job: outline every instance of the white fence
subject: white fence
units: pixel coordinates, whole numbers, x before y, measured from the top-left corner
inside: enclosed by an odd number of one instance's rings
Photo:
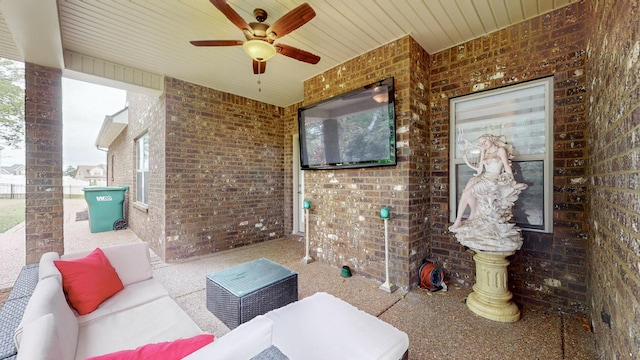
[[[0,178],[0,199],[24,199],[26,195],[25,177],[16,175],[2,175]],[[63,193],[66,198],[71,197],[84,196],[83,188],[91,185],[88,181],[79,181],[67,176],[63,177]]]
[[[26,187],[22,184],[18,184],[0,183],[0,199],[24,199],[26,196]],[[63,185],[63,193],[66,198],[75,197],[81,197],[85,195],[82,189],[87,186],[69,185]]]

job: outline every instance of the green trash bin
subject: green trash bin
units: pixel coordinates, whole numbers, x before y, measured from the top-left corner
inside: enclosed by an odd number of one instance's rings
[[[125,192],[130,188],[127,186],[110,186],[106,187],[89,187],[83,188],[85,199],[88,204],[88,213],[91,233],[103,232],[118,229],[126,228],[126,221],[123,215],[123,205],[125,197]]]

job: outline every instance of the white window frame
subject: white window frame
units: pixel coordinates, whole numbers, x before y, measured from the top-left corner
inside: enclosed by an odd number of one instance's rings
[[[462,158],[461,137],[474,143],[482,134],[505,135],[508,142],[514,146],[514,156],[512,160],[514,175],[517,181],[527,183],[530,187],[522,192],[514,207],[514,220],[523,230],[548,233],[553,232],[553,76],[450,99],[450,221],[454,221],[457,212],[458,200],[467,180],[472,174],[473,170],[469,169]],[[537,92],[530,109],[525,109],[524,113],[514,112],[514,103],[521,101],[523,94],[543,90],[543,100]],[[521,169],[532,175],[539,175],[539,178],[524,178]],[[533,169],[542,169],[541,174]],[[542,191],[542,202],[538,193]],[[544,124],[540,121],[544,115]]]
[[[148,205],[148,190],[149,158],[149,137],[147,132],[135,140],[136,156],[136,202]]]

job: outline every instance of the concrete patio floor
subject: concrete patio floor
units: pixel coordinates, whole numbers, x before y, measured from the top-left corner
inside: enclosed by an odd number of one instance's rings
[[[410,338],[409,359],[598,359],[594,345],[594,334],[590,333],[587,320],[555,312],[521,307],[522,320],[514,323],[498,323],[475,315],[465,305],[465,299],[472,289],[450,283],[449,291],[432,293],[419,289],[406,292],[399,289],[390,294],[378,289],[381,283],[355,274],[350,278],[340,278],[340,268],[317,262],[303,265],[304,243],[294,236],[173,263],[165,263],[156,256],[152,256],[155,277],[159,279],[179,305],[186,311],[203,330],[219,337],[225,335],[230,330],[205,308],[205,280],[207,275],[247,261],[265,257],[299,273],[299,298],[307,297],[320,290],[334,295],[406,332]],[[88,221],[76,221],[76,213],[87,209],[84,200],[65,200],[65,253],[140,241],[130,229],[91,234]],[[0,260],[3,264],[0,270],[0,289],[10,287],[24,263],[24,228],[19,226],[0,235]]]

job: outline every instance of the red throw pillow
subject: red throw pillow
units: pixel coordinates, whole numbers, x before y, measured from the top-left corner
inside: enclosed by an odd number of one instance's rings
[[[62,275],[62,281],[63,289],[71,306],[81,315],[87,314],[93,311],[105,300],[123,289],[124,287],[117,273],[108,260],[101,249],[97,248],[94,251],[85,257],[68,261],[59,260],[55,260],[54,263]]]
[[[84,360],[174,360],[178,360],[183,358],[194,352],[204,346],[214,341],[214,335],[208,334],[202,334],[189,338],[176,340],[171,342],[165,342],[140,346],[134,350],[124,350],[104,355],[89,358]]]

